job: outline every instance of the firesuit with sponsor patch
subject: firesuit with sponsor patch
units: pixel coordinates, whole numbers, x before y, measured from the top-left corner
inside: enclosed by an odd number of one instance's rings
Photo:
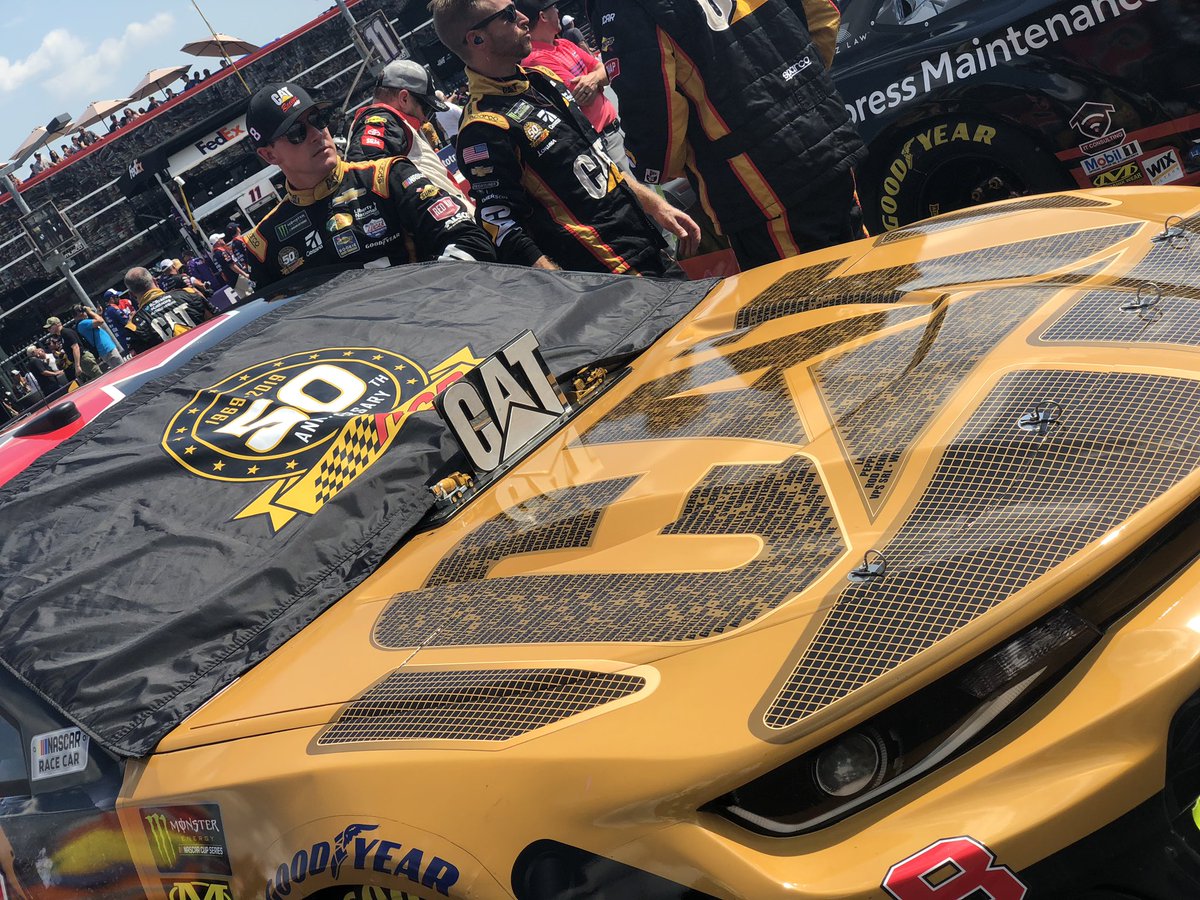
[[[433,184],[405,158],[397,157],[365,162],[349,162],[339,159],[336,168],[315,188],[300,192],[289,185],[287,197],[253,229],[243,236],[250,258],[252,279],[259,288],[307,266],[397,264],[446,258],[494,260],[494,247],[459,200]]]
[[[502,261],[531,265],[544,254],[564,269],[622,274],[663,275],[674,263],[662,252],[665,244],[656,226],[646,215],[620,170],[605,154],[600,139],[561,81],[547,70],[519,68],[516,77],[495,80],[468,69],[470,95],[456,143],[460,172],[468,178],[481,222],[496,243]]]
[[[423,136],[412,118],[388,104],[374,103],[358,111],[350,127],[347,139],[346,159],[350,161],[372,160],[395,156],[405,156],[439,188],[455,195],[474,215],[475,207],[468,197],[469,185],[461,176],[449,172],[437,153]]]
[[[695,184],[705,210],[725,235],[783,217],[789,209],[803,212],[805,197],[849,177],[852,168],[866,153],[825,67],[832,58],[838,15],[830,0],[741,0],[727,5],[700,0],[593,0],[588,10],[616,93],[634,173],[645,183],[654,184],[687,175]]]

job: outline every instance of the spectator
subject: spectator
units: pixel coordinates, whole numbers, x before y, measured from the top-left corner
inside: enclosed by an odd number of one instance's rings
[[[574,25],[574,20],[572,16],[568,15],[561,18],[562,37],[580,48],[587,48],[586,38],[580,29]]]
[[[61,157],[59,155],[54,149],[49,149],[49,165],[52,167],[56,165],[61,161]]]
[[[114,289],[109,289],[106,293],[103,314],[105,320],[120,345],[123,352],[128,353],[129,345],[125,327],[129,321],[129,316],[121,307],[119,303],[119,292]]]
[[[155,109],[161,105],[157,98],[152,95],[149,99],[147,106],[147,111],[151,111]]]
[[[707,213],[729,240],[743,269],[863,236],[851,169],[866,153],[822,61],[830,60],[837,23],[828,0],[764,0],[740,12],[734,28],[707,3],[677,4],[668,0],[644,0],[636,4],[598,0],[590,9],[593,30],[614,66],[613,78],[634,171],[649,184],[687,175],[696,183]],[[825,54],[814,43],[808,22],[818,29]]]
[[[240,222],[235,219],[231,219],[227,222],[225,232],[226,240],[235,263],[244,271],[249,272],[250,266],[248,253]]]
[[[204,284],[206,292],[210,294],[218,288],[221,280],[214,269],[211,261],[205,258],[197,256],[190,252],[185,252],[183,257],[184,265],[184,270],[192,278]]]
[[[212,258],[224,283],[240,294],[246,293],[250,278],[249,270],[239,265],[223,233],[215,233],[209,237],[212,248]]]
[[[30,370],[42,394],[47,397],[51,396],[65,384],[65,377],[50,364],[51,357],[41,347],[31,346],[26,349]]]
[[[101,373],[95,356],[90,350],[81,346],[78,333],[72,328],[64,327],[59,317],[49,317],[44,327],[54,336],[61,340],[67,363],[66,374],[81,384],[98,377]]]
[[[6,391],[0,401],[0,408],[7,420],[16,419],[21,415],[15,404],[15,399],[10,392]]]
[[[122,125],[118,121],[115,113],[110,116],[107,125],[108,131],[110,134],[116,131]]]
[[[208,69],[203,69],[203,79],[207,79],[211,77],[212,72]],[[227,60],[221,59],[221,67],[224,68],[227,64]]]
[[[65,160],[68,156],[72,155],[76,150],[66,144],[61,144],[60,148],[62,152],[60,157]]]
[[[440,259],[494,259],[494,249],[463,204],[436,187],[404,156],[349,164],[339,157],[328,126],[328,101],[316,102],[299,84],[287,83],[261,87],[250,100],[246,127],[262,161],[279,166],[287,178],[287,197],[244,237],[252,266],[252,278],[260,288],[306,265],[360,265],[385,260],[391,264]]]
[[[541,66],[550,70],[568,86],[596,133],[601,136],[608,156],[625,172],[630,170],[624,146],[624,138],[616,110],[604,94],[603,88],[610,82],[604,64],[571,40],[558,36],[560,29],[558,0],[518,0],[517,7],[529,20],[533,51],[521,63],[526,68]]]
[[[430,6],[438,38],[465,61],[471,94],[457,140],[459,168],[467,176],[484,225],[498,247],[501,260],[534,266],[620,274],[683,275],[664,251],[665,243],[654,221],[679,237],[684,253],[691,252],[700,237],[696,222],[624,173],[599,149],[594,130],[561,81],[540,71],[523,69],[519,64],[532,50],[527,18],[506,0],[432,0]]]
[[[72,311],[73,325],[83,346],[92,352],[99,363],[102,371],[108,371],[119,365],[123,360],[116,343],[104,327],[105,321],[99,313],[77,305]]]
[[[43,393],[35,376],[30,373],[24,373],[15,368],[10,371],[17,388],[19,398],[27,398],[34,403],[42,399]]]
[[[450,174],[421,129],[433,111],[442,112],[449,108],[431,94],[428,72],[412,60],[394,60],[384,68],[377,82],[372,103],[360,109],[351,124],[347,138],[346,159],[352,161],[380,159],[393,156],[405,156],[438,188],[463,203],[473,215],[476,209],[466,196],[470,185]]]
[[[162,102],[168,102],[175,98],[175,93],[171,87],[167,87],[164,89],[165,97],[166,99]]]
[[[194,291],[207,299],[211,292],[204,281],[189,274],[184,268],[183,262],[179,259],[169,260],[167,270],[168,274],[177,281],[181,289]],[[231,249],[237,259],[236,245],[230,241]]]
[[[30,175],[33,176],[45,171],[46,167],[45,163],[42,158],[42,153],[40,151],[35,152],[33,161],[30,167]]]

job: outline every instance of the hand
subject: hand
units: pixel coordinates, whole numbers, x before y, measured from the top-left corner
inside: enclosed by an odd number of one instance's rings
[[[595,72],[587,73],[579,77],[572,87],[572,92],[579,105],[585,105],[591,102],[598,94],[602,86],[603,71],[602,67]]]
[[[690,216],[663,200],[661,204],[657,204],[648,211],[651,217],[663,228],[679,239],[677,256],[682,258],[693,255],[697,250],[701,235],[699,226]]]

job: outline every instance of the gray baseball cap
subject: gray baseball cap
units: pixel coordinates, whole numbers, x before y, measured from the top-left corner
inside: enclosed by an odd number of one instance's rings
[[[398,59],[386,64],[379,78],[379,86],[395,90],[406,89],[415,94],[427,105],[437,111],[445,111],[449,109],[447,105],[436,98],[429,74],[423,66],[409,59]]]

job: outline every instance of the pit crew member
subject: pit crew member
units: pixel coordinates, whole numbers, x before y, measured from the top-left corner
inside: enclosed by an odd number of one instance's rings
[[[449,106],[434,95],[426,69],[411,60],[401,59],[387,63],[377,81],[372,103],[359,110],[352,121],[347,139],[346,159],[350,161],[372,160],[395,156],[406,156],[437,188],[452,194],[474,214],[476,206],[468,199],[469,184],[458,175],[450,173],[423,133],[422,128],[430,119],[431,113],[449,111]]]
[[[435,0],[430,5],[438,37],[466,63],[470,92],[457,142],[459,169],[468,178],[481,222],[496,243],[502,261],[542,267],[620,274],[675,275],[680,271],[664,250],[665,243],[654,222],[679,238],[682,255],[693,252],[700,230],[692,219],[622,172],[612,160],[565,85],[547,70],[521,68],[519,64],[532,50],[528,19],[508,0]]]
[[[743,269],[863,236],[851,169],[866,153],[827,71],[837,19],[830,0],[803,0],[802,5],[780,0],[735,5],[728,17],[710,3],[675,3],[670,0],[598,0],[590,8],[593,27],[603,49],[620,110],[634,172],[649,185],[685,176],[694,183],[706,211],[729,240]],[[810,24],[820,37],[820,47],[815,43]]]
[[[459,200],[437,187],[404,157],[347,163],[338,154],[328,129],[327,101],[315,101],[296,83],[273,83],[259,89],[251,99],[247,113],[247,129],[261,159],[282,169],[287,180],[287,196],[244,237],[251,264],[251,276],[259,289],[306,266],[355,265],[387,265],[438,259],[495,259],[493,245]]]

